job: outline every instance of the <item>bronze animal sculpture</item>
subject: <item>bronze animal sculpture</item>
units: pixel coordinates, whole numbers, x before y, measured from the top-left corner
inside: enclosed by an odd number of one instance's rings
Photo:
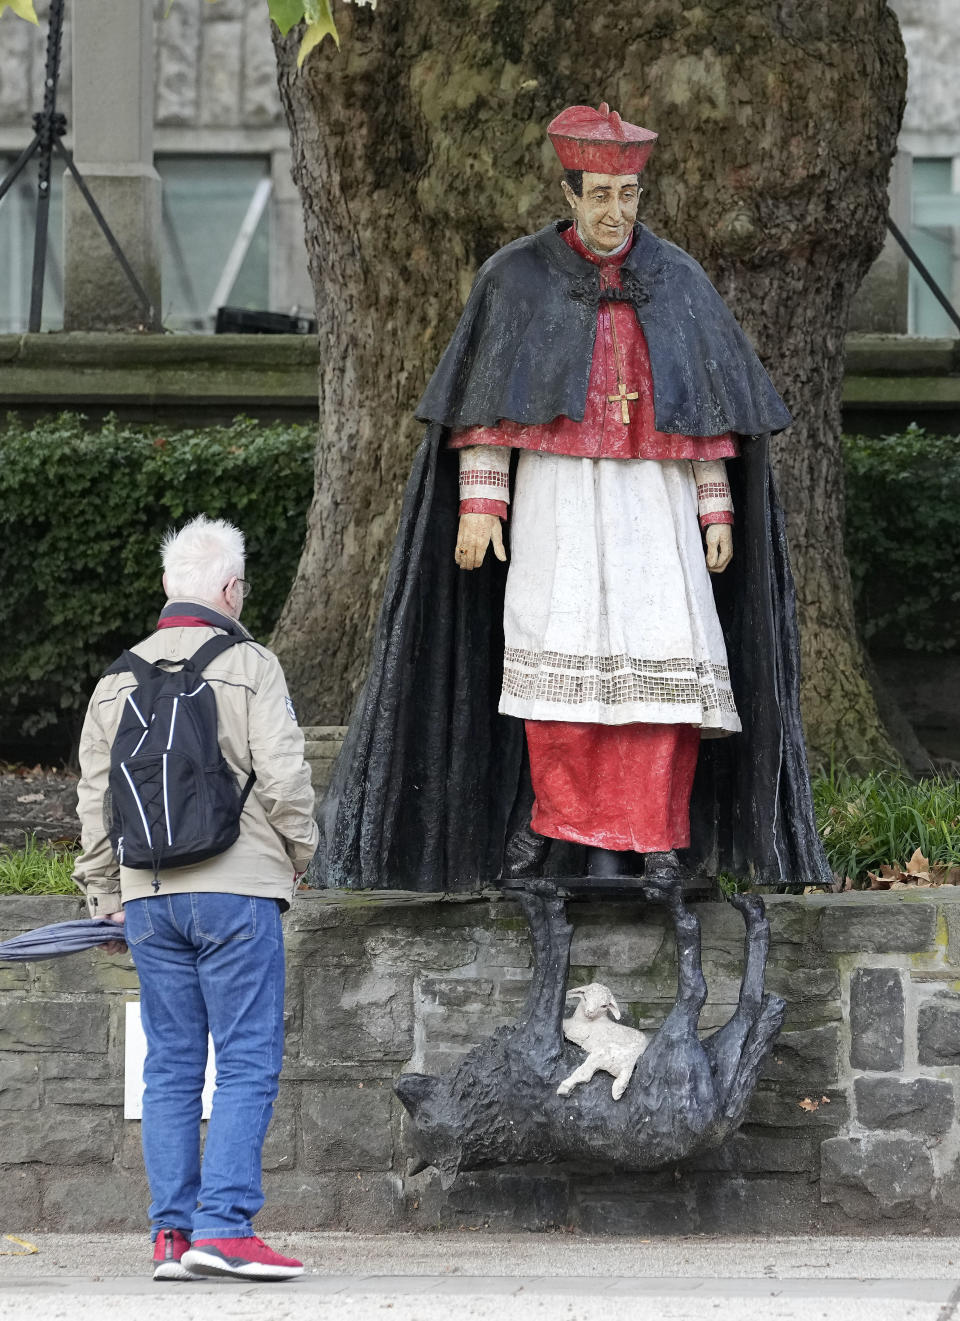
[[[405,1074],[394,1087],[410,1115],[420,1159],[410,1171],[435,1165],[446,1188],[460,1171],[513,1163],[606,1162],[625,1172],[655,1169],[720,1143],[740,1125],[766,1055],[783,1024],[785,1002],[762,989],[770,932],[761,897],[737,894],[729,900],[743,915],[746,929],[744,970],[738,1005],[728,1022],[701,1041],[696,1028],[708,992],[701,965],[699,918],[684,904],[680,883],[643,883],[640,888],[647,901],[666,905],[675,931],[677,954],[677,995],[673,1007],[644,1050],[620,1099],[613,1099],[608,1076],[602,1073],[563,1096],[556,1089],[583,1061],[584,1052],[563,1038],[563,1020],[572,929],[555,882],[536,880],[513,892],[528,920],[533,939],[534,969],[524,1014],[516,1025],[501,1028],[473,1049],[446,1075]]]

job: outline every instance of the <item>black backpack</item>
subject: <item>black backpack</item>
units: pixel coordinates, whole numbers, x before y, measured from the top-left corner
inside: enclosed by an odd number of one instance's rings
[[[119,727],[111,749],[108,798],[104,811],[111,843],[120,865],[154,871],[153,891],[158,891],[160,869],[187,866],[226,851],[239,837],[241,813],[256,776],[251,772],[242,791],[224,758],[218,742],[216,700],[211,686],[203,679],[203,670],[220,654],[245,638],[238,635],[219,635],[207,641],[175,671],[151,663],[131,651],[125,651],[105,674],[132,672],[138,686],[126,694]]]

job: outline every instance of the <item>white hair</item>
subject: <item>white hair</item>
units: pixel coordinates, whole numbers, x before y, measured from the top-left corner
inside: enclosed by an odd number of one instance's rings
[[[243,578],[246,549],[243,534],[237,527],[223,519],[212,520],[201,514],[187,522],[179,531],[168,529],[162,540],[162,558],[167,596],[172,599],[195,599],[211,603],[217,602],[225,585],[234,577]]]

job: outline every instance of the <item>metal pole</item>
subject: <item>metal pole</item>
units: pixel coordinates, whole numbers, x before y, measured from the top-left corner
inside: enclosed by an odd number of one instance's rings
[[[56,98],[60,67],[64,14],[63,10],[64,0],[51,0],[46,56],[43,111],[35,119],[35,127],[40,140],[39,155],[38,211],[34,245],[30,314],[28,328],[31,333],[39,332],[41,325],[51,187],[51,161],[58,126],[56,122]]]
[[[887,227],[913,264],[953,323],[960,329],[960,315],[952,305],[932,275],[915,250],[889,215],[886,220]]]

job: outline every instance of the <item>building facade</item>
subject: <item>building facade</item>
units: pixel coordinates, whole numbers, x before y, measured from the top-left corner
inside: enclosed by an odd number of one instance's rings
[[[290,175],[289,135],[277,92],[274,55],[265,0],[156,0],[154,24],[154,164],[162,179],[162,321],[168,329],[202,333],[211,331],[217,307],[226,304],[271,311],[313,313],[313,294],[307,270],[299,197]],[[48,0],[38,0],[39,28],[6,16],[0,44],[0,179],[33,136],[32,116],[43,104]],[[36,204],[36,172],[32,164],[0,206],[0,333],[26,330]],[[51,237],[44,301],[43,328],[59,328],[63,319],[62,168],[55,162],[50,231]],[[77,0],[67,0],[58,105],[71,121],[72,19]],[[65,145],[73,147],[69,127]]]

